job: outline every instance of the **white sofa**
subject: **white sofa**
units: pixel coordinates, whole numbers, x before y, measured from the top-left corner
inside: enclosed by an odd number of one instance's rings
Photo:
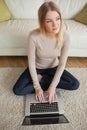
[[[38,27],[37,13],[39,6],[45,1],[49,1],[47,0],[9,0],[5,0],[6,3],[10,11],[13,15],[14,16],[14,20],[10,20],[3,22],[0,23],[0,56],[25,56],[27,55],[27,51],[28,41],[27,41],[29,33],[31,30]],[[71,46],[69,54],[69,56],[78,57],[87,57],[87,25],[82,24],[71,19],[84,7],[84,6],[87,2],[87,0],[51,0],[54,1],[59,5],[62,15],[63,21],[63,28],[67,30],[69,27],[69,31],[71,38]]]

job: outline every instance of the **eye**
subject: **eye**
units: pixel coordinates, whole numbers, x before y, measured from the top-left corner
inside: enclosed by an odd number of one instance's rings
[[[45,21],[48,23],[49,23],[53,22],[50,20]]]
[[[59,21],[60,20],[59,16],[57,19],[56,17],[56,21]]]

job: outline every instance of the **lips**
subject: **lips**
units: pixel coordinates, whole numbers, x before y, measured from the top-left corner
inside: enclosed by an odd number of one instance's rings
[[[58,28],[53,28],[53,32],[54,31],[58,30]]]

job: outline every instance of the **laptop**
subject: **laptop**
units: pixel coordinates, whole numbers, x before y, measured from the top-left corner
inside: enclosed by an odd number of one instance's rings
[[[26,96],[25,105],[25,115],[22,125],[39,125],[52,124],[67,123],[69,122],[65,116],[64,117],[63,102],[62,100],[59,92],[56,93],[55,99],[53,103],[49,104],[46,94],[48,93],[44,92],[45,101],[42,103],[41,103],[35,99],[35,94],[30,94]]]

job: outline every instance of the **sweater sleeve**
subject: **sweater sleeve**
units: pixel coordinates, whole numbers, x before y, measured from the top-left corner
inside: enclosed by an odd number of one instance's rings
[[[59,61],[58,67],[55,74],[51,84],[50,87],[52,87],[56,88],[56,87],[58,84],[60,80],[60,78],[65,68],[66,63],[68,55],[68,53],[70,45],[70,37],[67,31],[65,34],[64,32],[64,39],[63,44],[61,50]]]
[[[28,63],[29,69],[31,76],[31,77],[33,81],[34,88],[40,87],[40,86],[37,75],[35,63],[35,51],[36,53],[35,41],[32,37],[32,35],[29,35],[28,42],[29,43],[28,50]]]

